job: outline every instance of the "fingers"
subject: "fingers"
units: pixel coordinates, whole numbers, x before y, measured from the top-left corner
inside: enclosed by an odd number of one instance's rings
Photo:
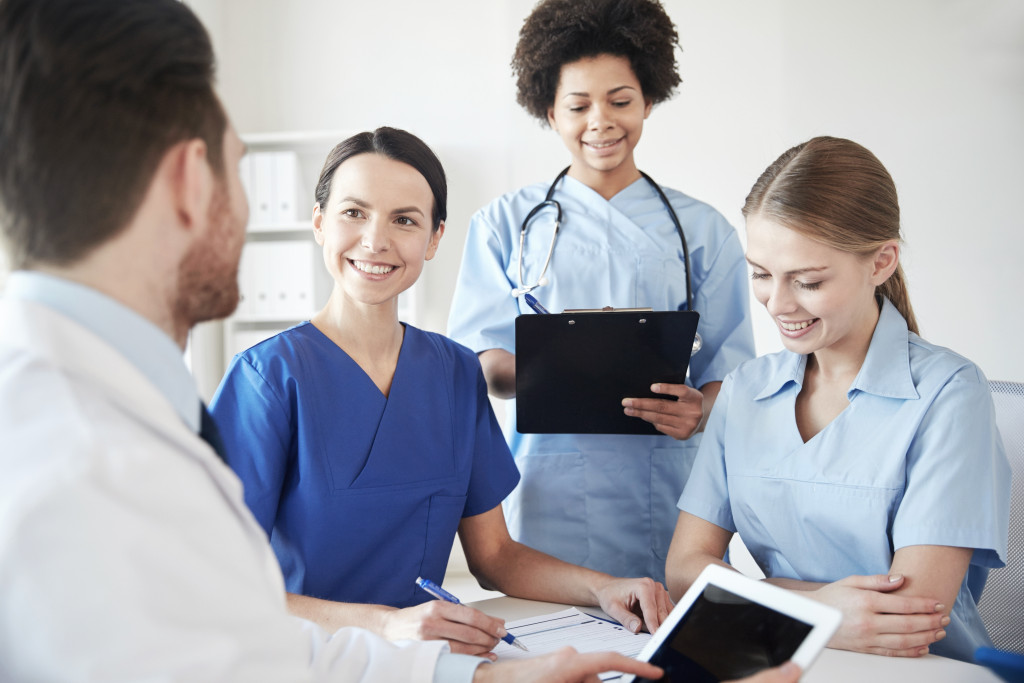
[[[652,390],[656,393],[665,393],[675,396],[676,400],[652,398],[625,398],[622,402],[625,414],[645,420],[664,433],[678,439],[688,438],[697,428],[703,418],[703,395],[697,390],[682,384],[673,384],[661,383],[652,385]]]
[[[431,601],[421,605],[396,612],[396,617],[404,621],[408,627],[406,637],[422,640],[449,640],[452,651],[461,654],[480,654],[489,652],[496,646],[501,636],[505,635],[504,623],[477,610],[467,606],[439,601]]]
[[[899,574],[889,575],[880,574],[867,576],[857,575],[849,576],[835,583],[859,589],[885,592],[889,592],[901,588],[904,582],[904,577]]]
[[[598,593],[598,599],[601,606],[608,615],[619,622],[627,629],[636,634],[644,624],[652,634],[658,628],[671,611],[672,603],[667,591],[663,585],[649,578],[617,579],[606,584]]]

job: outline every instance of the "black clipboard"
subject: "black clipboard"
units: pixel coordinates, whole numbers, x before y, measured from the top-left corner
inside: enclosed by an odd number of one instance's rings
[[[652,383],[663,382],[680,384],[684,382],[700,314],[690,311],[601,311],[519,315],[516,319],[516,408],[517,430],[522,433],[660,434],[649,422],[624,414],[621,400],[627,397],[664,397],[649,391]]]

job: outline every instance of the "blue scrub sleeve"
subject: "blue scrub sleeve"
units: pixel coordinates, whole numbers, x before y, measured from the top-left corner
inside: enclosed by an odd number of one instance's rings
[[[210,411],[217,423],[226,447],[228,463],[243,483],[245,502],[269,537],[274,524],[283,486],[291,438],[291,416],[286,404],[282,402],[267,382],[249,362],[240,355],[233,359],[210,405]]]
[[[516,298],[511,297],[511,291],[519,283],[512,283],[506,273],[507,264],[518,246],[505,241],[481,210],[471,220],[448,322],[448,336],[477,353],[490,349],[502,349],[511,353],[515,352],[514,320],[520,313]],[[502,213],[501,220],[508,220]]]
[[[975,366],[968,366],[959,370],[940,390],[919,426],[907,456],[907,485],[893,523],[893,549],[914,545],[942,545],[975,549],[971,564],[992,568],[1003,567],[1006,561],[1011,473],[995,421],[994,410],[988,383]]]
[[[676,506],[681,510],[701,518],[733,533],[736,529],[731,507],[725,458],[725,442],[728,406],[732,391],[732,379],[727,376],[706,425],[694,463],[682,494]]]
[[[466,504],[463,516],[468,517],[486,512],[501,504],[518,483],[520,475],[506,441],[494,415],[487,393],[486,382],[477,360],[475,382],[476,400],[475,451]]]
[[[692,385],[698,388],[710,382],[720,381],[741,363],[754,357],[755,351],[750,314],[747,268],[741,244],[735,231],[730,228],[728,236],[707,269],[707,276],[694,291],[694,307],[701,314],[699,329],[703,342],[703,349],[691,358],[690,373]]]

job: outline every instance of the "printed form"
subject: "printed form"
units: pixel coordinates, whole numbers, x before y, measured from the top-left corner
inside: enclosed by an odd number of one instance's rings
[[[500,660],[523,659],[552,652],[569,645],[581,652],[611,651],[635,658],[652,636],[648,633],[633,634],[619,624],[583,613],[574,607],[563,611],[507,622],[506,629],[528,648],[530,652],[526,652],[500,641],[494,651]],[[600,677],[602,681],[613,680],[622,676],[617,672],[604,672]]]

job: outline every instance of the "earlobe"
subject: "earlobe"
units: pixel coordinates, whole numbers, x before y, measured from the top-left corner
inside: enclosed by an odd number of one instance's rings
[[[899,244],[895,241],[890,241],[879,248],[874,259],[874,266],[873,279],[876,286],[880,285],[887,281],[895,271],[899,264],[899,255],[900,249]]]
[[[312,224],[315,240],[317,244],[322,246],[324,242],[324,238],[322,230],[322,225],[323,215],[322,215],[319,203],[315,203],[312,216]]]
[[[213,191],[213,174],[208,161],[206,144],[203,140],[193,139],[181,143],[168,150],[167,157],[173,168],[175,202],[179,219],[187,229],[193,229],[205,219],[209,212],[209,206]]]
[[[653,106],[653,101],[649,99],[645,99],[645,106],[643,118],[646,120],[649,116],[652,110]]]
[[[547,110],[547,119],[550,127],[553,131],[558,132],[553,110],[553,107],[549,107]]]
[[[440,241],[443,236],[445,228],[445,222],[441,221],[437,230],[432,234],[425,257],[425,260],[431,260],[436,254]]]

